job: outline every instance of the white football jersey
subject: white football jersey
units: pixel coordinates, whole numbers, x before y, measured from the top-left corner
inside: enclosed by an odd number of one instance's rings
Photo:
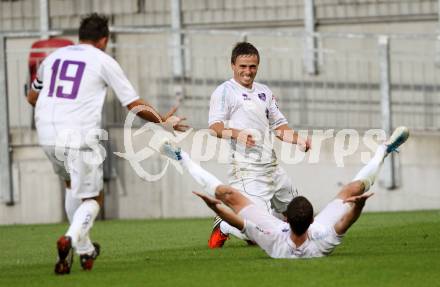
[[[60,137],[64,137],[69,134],[68,142],[70,147],[83,147],[90,132],[101,128],[101,116],[108,85],[114,90],[117,97],[123,106],[127,105],[140,98],[126,77],[119,64],[111,57],[104,52],[87,43],[59,48],[51,54],[43,61],[38,70],[37,77],[32,86],[39,94],[35,109],[35,121],[41,145],[55,145]]]
[[[235,140],[231,142],[234,160],[240,162],[263,164],[271,163],[276,161],[276,156],[273,147],[274,133],[271,131],[288,122],[278,108],[276,100],[271,91],[266,85],[254,82],[251,90],[237,83],[234,79],[230,79],[217,87],[211,96],[209,116],[209,126],[217,122],[224,122],[226,127],[242,130],[250,130],[252,133],[256,142],[255,146],[251,148],[246,148],[241,145],[237,145]]]
[[[296,246],[291,239],[291,229],[289,224],[273,216],[254,204],[249,205],[242,209],[239,214],[245,221],[245,225],[243,231],[249,238],[255,242],[272,258],[288,258],[292,259],[321,257],[330,254],[342,241],[344,235],[338,235],[333,226],[351,209],[350,204],[344,202],[340,199],[334,199],[314,218],[314,222],[309,227],[307,233],[307,240],[300,246]]]
[[[245,228],[244,232],[250,239],[254,241],[272,258],[288,258],[292,259],[301,258],[312,258],[325,256],[331,253],[337,245],[341,244],[341,238],[338,237],[332,227],[325,227],[319,224],[313,223],[308,230],[308,238],[302,245],[297,247],[291,239],[291,230],[289,224],[273,217],[274,221],[277,220],[279,224],[274,224],[271,228],[267,229],[245,219]]]

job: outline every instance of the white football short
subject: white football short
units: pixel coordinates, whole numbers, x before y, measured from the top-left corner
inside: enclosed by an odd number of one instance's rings
[[[51,162],[55,172],[62,180],[71,182],[72,197],[81,198],[81,199],[94,197],[98,196],[103,188],[103,174],[102,157],[94,151],[90,149],[81,149],[62,148],[57,150],[54,146],[41,146]]]
[[[287,175],[283,168],[277,165],[270,164],[266,165],[244,164],[243,163],[237,164],[233,163],[228,173],[229,179],[229,185],[237,189],[259,207],[269,212],[273,209],[280,214],[287,209],[287,206],[298,193],[295,187],[294,188],[290,179]]]

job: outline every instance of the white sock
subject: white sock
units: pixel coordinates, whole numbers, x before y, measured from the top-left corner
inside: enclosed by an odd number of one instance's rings
[[[193,161],[191,159],[187,153],[183,151],[181,151],[182,158],[179,162],[203,188],[206,193],[212,196],[215,196],[215,190],[218,186],[223,183],[213,175],[204,169],[199,165]]]
[[[359,180],[363,182],[365,187],[364,192],[368,191],[372,185],[373,185],[381,167],[385,158],[387,155],[386,150],[386,146],[384,145],[380,145],[376,151],[375,155],[374,156],[369,162],[369,163],[360,170],[353,180],[353,181],[357,181]]]
[[[227,235],[231,235],[230,234],[239,239],[244,240],[249,240],[249,239],[246,235],[236,228],[232,226],[228,223],[225,221],[221,221],[220,226],[220,230],[223,234]]]
[[[77,243],[76,250],[75,248],[76,253],[80,255],[85,254],[91,254],[94,250],[95,248],[90,239],[89,234],[90,233],[87,233],[84,238],[80,238],[80,239]]]
[[[72,191],[70,188],[66,188],[65,191],[65,208],[66,214],[70,224],[72,223],[73,217],[75,212],[82,202],[82,200],[78,198],[72,196]]]
[[[72,247],[77,248],[79,242],[83,242],[88,236],[89,232],[100,209],[99,205],[96,200],[90,199],[86,200],[79,206],[74,215],[73,220],[65,236],[70,236],[72,240]]]

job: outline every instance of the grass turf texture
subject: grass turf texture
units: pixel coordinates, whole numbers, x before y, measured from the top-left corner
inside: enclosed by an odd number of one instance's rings
[[[249,247],[239,240],[229,240],[223,249],[211,250],[207,249],[207,239],[212,223],[211,219],[119,221],[101,221],[96,223],[91,236],[102,245],[102,253],[91,272],[81,271],[77,256],[70,275],[54,276],[53,268],[56,257],[55,244],[57,239],[67,228],[67,224],[46,225],[0,226],[0,286],[198,286],[302,286],[416,286],[440,286],[440,211],[424,211],[420,212],[379,213],[364,214],[349,232],[342,244],[329,257],[309,260],[276,260],[268,258],[258,247]]]

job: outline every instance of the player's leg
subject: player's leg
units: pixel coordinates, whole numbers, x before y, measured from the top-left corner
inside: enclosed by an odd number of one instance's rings
[[[394,151],[402,144],[406,141],[409,136],[409,130],[405,127],[398,127],[393,133],[388,141],[378,147],[374,156],[367,165],[360,170],[351,183],[343,187],[343,188],[339,193],[336,200],[339,200],[340,207],[337,212],[334,212],[331,217],[335,218],[340,217],[342,218],[334,225],[337,234],[344,234],[359,217],[362,211],[366,201],[372,194],[368,194],[366,193],[374,183],[377,176],[383,164],[384,160],[388,154]]]
[[[219,200],[213,198],[205,194],[195,192],[195,194],[202,198],[208,206],[226,222],[235,227],[243,231],[246,235],[269,255],[274,258],[280,257],[276,243],[279,239],[278,234],[287,223],[283,222],[257,207],[256,205],[251,204],[241,209],[240,214],[238,215],[228,208],[221,204]]]
[[[67,217],[70,224],[73,219],[73,215],[76,210],[81,203],[81,200],[73,197],[71,189],[71,180],[68,165],[64,163],[67,161],[67,153],[63,152],[56,153],[56,148],[53,146],[41,146],[50,161],[56,174],[65,182],[65,209]],[[57,242],[58,255],[58,259],[56,264],[55,271],[58,274],[66,274],[70,273],[70,270],[73,259],[73,251],[71,241],[66,239],[67,240],[62,240]]]
[[[409,136],[409,130],[405,127],[398,127],[393,133],[388,141],[378,147],[374,156],[367,165],[362,168],[355,177],[353,181],[362,181],[364,185],[365,191],[368,191],[372,185],[373,185],[381,167],[386,156],[392,152],[397,150],[398,147],[406,141]]]
[[[159,144],[158,150],[164,155],[174,160],[177,160],[191,175],[203,188],[204,191],[209,195],[215,197],[216,195],[216,189],[223,183],[196,163],[192,161],[188,154],[166,140]],[[223,246],[228,237],[229,233],[234,232],[236,236],[241,236],[241,232],[229,224],[222,221],[221,217],[215,217],[213,228],[208,244],[209,248],[219,248]],[[221,231],[221,226],[224,231]]]
[[[362,168],[355,177],[352,182],[344,186],[333,201],[332,201],[315,217],[314,221],[315,227],[317,226],[325,228],[328,227],[333,226],[336,234],[332,241],[335,246],[340,243],[340,238],[337,238],[337,235],[343,235],[347,230],[358,218],[362,209],[360,204],[356,206],[345,201],[348,199],[354,197],[362,196],[373,184],[387,154],[385,145],[378,146],[378,148],[374,156],[367,165]],[[363,204],[369,196],[370,195],[366,195],[364,197]]]
[[[160,144],[159,150],[161,154],[176,161],[180,163],[183,168],[187,170],[190,174],[203,188],[204,192],[211,196],[215,196],[215,191],[218,186],[222,185],[222,182],[213,175],[205,170],[199,165],[193,161],[188,154],[180,149],[180,148],[173,145],[167,140]]]
[[[78,254],[83,254],[80,257],[80,262],[84,269],[88,270],[92,269],[93,261],[99,253],[100,247],[98,243],[92,243],[88,233],[86,235],[80,238],[77,243],[75,249]],[[83,201],[80,198],[74,197],[71,189],[70,180],[66,181],[65,208],[67,216],[70,225],[73,221],[73,217],[76,211]]]
[[[231,235],[239,239],[244,240],[250,245],[253,245],[253,243],[242,231],[242,230],[235,227],[223,220],[217,216],[215,219],[213,229],[207,245],[211,248],[218,248],[223,246],[225,242],[229,237]],[[247,198],[255,205],[260,209],[264,211],[270,212],[270,203],[263,200],[261,197],[255,196],[245,193],[234,186],[230,186],[238,191]],[[249,190],[251,186],[259,185],[257,182],[252,182],[247,186]]]
[[[159,151],[164,155],[179,162],[203,188],[208,195],[215,197],[223,202],[231,208],[234,212],[238,213],[244,206],[248,205],[252,202],[237,190],[237,189],[223,184],[214,176],[205,170],[196,163],[192,161],[188,154],[166,140],[163,143],[159,144]],[[222,246],[227,239],[228,233],[234,232],[237,237],[242,237],[241,232],[229,224],[227,223],[222,223],[222,221],[219,217],[214,224],[213,232],[208,243],[211,248],[217,248]],[[220,230],[220,224],[222,224],[226,234],[222,233]]]
[[[58,253],[58,261],[55,266],[55,273],[60,274],[65,274],[70,272],[71,258],[72,249],[75,249],[80,256],[83,269],[89,270],[93,265],[93,261],[99,253],[99,249],[92,244],[89,238],[89,232],[100,209],[102,202],[102,195],[101,191],[103,186],[102,179],[102,166],[99,164],[93,164],[93,151],[76,151],[70,150],[68,158],[68,163],[71,179],[71,184],[72,196],[76,198],[80,198],[82,201],[79,207],[75,211],[70,225],[68,230],[64,236],[60,237],[57,243]],[[87,262],[83,263],[82,257],[92,258],[92,262]]]
[[[262,177],[258,177],[255,173],[249,172],[246,173],[246,177],[242,176],[239,172],[234,172],[235,168],[234,167],[229,172],[229,185],[242,193],[246,197],[252,201],[252,203],[256,205],[263,210],[270,212],[271,207],[269,200],[270,196],[269,192],[272,179]],[[249,244],[253,244],[241,230],[240,230],[231,225],[227,221],[222,221],[220,217],[216,217],[214,223],[210,238],[207,245],[211,248],[218,248],[223,246],[225,242],[229,237],[231,235],[239,239],[244,240]]]
[[[222,184],[222,182],[214,176],[192,160],[188,154],[180,149],[180,148],[173,145],[167,140],[160,145],[160,152],[164,155],[174,160],[178,161],[203,188],[204,192],[210,196],[217,198],[232,209],[236,214],[244,207],[250,204],[251,202],[237,190],[230,186]]]
[[[271,203],[272,209],[271,214],[281,220],[285,220],[285,216],[284,214],[287,209],[288,204],[292,201],[294,197],[298,196],[298,192],[292,183],[291,179],[286,173],[282,167],[278,166],[276,171],[274,173],[274,185],[275,183],[273,198],[272,196]]]
[[[283,214],[286,210],[288,205],[297,194],[297,190],[294,188],[290,179],[285,172],[279,165],[276,168],[270,167],[263,170],[258,170],[253,177],[251,172],[246,172],[246,177],[241,176],[239,172],[231,173],[230,172],[231,186],[239,190],[257,206],[260,210],[265,211],[277,218],[281,220],[285,220],[285,216]],[[244,233],[225,222],[221,222],[220,229],[223,234],[231,234],[241,239],[245,239],[249,244],[251,242]]]
[[[65,184],[65,200],[64,204],[66,215],[70,224],[71,220],[72,222],[73,215],[76,210],[81,203],[81,200],[72,196],[71,185],[71,181],[70,174],[66,167],[65,162],[67,159],[66,152],[61,153],[61,151],[57,156],[55,153],[55,146],[42,146],[43,150],[50,161],[53,167],[54,171],[60,178]]]
[[[73,219],[73,216],[78,207],[81,205],[82,201],[81,199],[74,197],[72,193],[70,180],[66,181],[65,182],[66,187],[65,192],[65,209],[66,213],[69,223],[71,223]]]

